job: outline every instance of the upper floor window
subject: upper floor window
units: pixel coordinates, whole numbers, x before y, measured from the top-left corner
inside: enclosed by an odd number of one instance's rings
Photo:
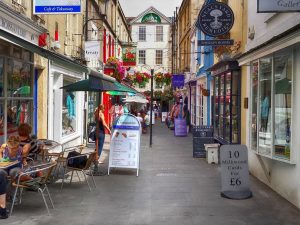
[[[146,27],[144,26],[140,26],[139,29],[139,41],[146,41]]]
[[[163,40],[163,26],[156,26],[156,41],[158,42],[162,42]]]
[[[163,61],[163,51],[161,50],[156,50],[156,63],[157,65],[161,65]]]
[[[146,64],[146,51],[144,50],[139,50],[138,61],[139,64]]]

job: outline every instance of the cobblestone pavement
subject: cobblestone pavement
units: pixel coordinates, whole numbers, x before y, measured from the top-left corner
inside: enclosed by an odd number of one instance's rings
[[[16,206],[12,216],[8,219],[0,222],[1,224],[28,225],[132,225],[248,225],[293,225],[300,224],[300,211],[265,185],[250,176],[251,187],[253,198],[245,200],[231,200],[220,197],[221,182],[219,165],[207,164],[204,159],[197,159],[192,157],[192,137],[174,137],[173,132],[169,130],[157,120],[153,132],[153,147],[149,149],[149,135],[142,135],[140,173],[137,178],[135,170],[127,170],[113,169],[111,176],[95,176],[97,188],[90,192],[87,185],[75,178],[75,183],[71,184],[67,183],[60,191],[60,180],[49,186],[55,206],[51,211],[51,216],[47,215],[42,198],[33,192],[25,192],[21,205]],[[105,164],[101,165],[102,170],[106,171],[108,158],[108,146],[106,143],[104,154]]]

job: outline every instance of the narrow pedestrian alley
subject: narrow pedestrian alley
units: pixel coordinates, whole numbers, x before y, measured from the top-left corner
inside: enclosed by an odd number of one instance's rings
[[[299,210],[255,178],[251,177],[251,187],[254,197],[247,200],[231,200],[220,197],[220,174],[219,165],[206,164],[205,159],[197,159],[192,157],[192,136],[180,138],[173,136],[173,133],[157,120],[153,132],[153,148],[149,149],[149,134],[142,136],[141,150],[140,175],[136,177],[135,171],[113,170],[111,176],[101,176],[95,177],[98,188],[89,193],[86,183],[66,184],[61,192],[59,183],[49,185],[55,207],[51,216],[48,216],[41,198],[35,192],[26,192],[21,205],[16,206],[13,215],[3,224],[30,225],[56,224],[61,225],[65,224],[82,225],[159,225],[242,225],[246,224],[261,225],[287,225],[300,224],[300,215]]]

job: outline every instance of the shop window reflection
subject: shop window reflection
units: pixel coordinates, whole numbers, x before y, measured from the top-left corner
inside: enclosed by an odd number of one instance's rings
[[[63,137],[71,134],[76,132],[77,127],[76,126],[76,93],[71,92],[64,89],[63,90],[63,99],[62,118],[62,135]],[[63,86],[65,86],[70,84],[73,83],[69,81],[64,79],[63,82]]]
[[[270,108],[272,104],[271,100],[272,100],[271,96],[272,90],[271,92],[272,82],[272,58],[265,58],[260,60],[259,75],[260,84],[259,89],[259,107],[260,111],[259,130],[259,153],[264,155],[271,156],[271,147],[272,135],[271,131],[272,119],[272,112]]]
[[[287,52],[285,52],[275,56],[274,59],[275,91],[274,101],[275,111],[274,115],[275,119],[274,130],[274,144],[275,156],[290,159],[290,148],[291,126],[291,103],[292,81],[292,55]]]
[[[251,105],[252,115],[250,119],[251,119],[251,149],[257,151],[257,140],[258,136],[257,123],[257,115],[258,111],[257,107],[258,87],[258,62],[256,61],[257,62],[253,62],[251,66],[251,94],[252,92]]]
[[[4,95],[3,89],[4,87],[4,58],[2,57],[0,57],[0,97],[3,97]]]

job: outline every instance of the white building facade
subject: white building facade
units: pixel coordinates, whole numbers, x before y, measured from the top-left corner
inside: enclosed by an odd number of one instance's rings
[[[247,110],[246,133],[246,144],[249,150],[249,168],[251,173],[295,205],[300,209],[300,182],[299,178],[300,170],[300,140],[297,136],[300,125],[300,118],[297,116],[300,112],[300,105],[297,101],[300,96],[300,80],[298,75],[300,72],[300,31],[300,13],[257,13],[257,1],[248,1],[248,39],[246,51],[239,59],[239,64],[246,67],[247,73],[243,75],[246,79],[247,94],[244,99],[248,98],[249,106]]]
[[[135,18],[130,22],[131,29],[132,41],[137,43],[137,65],[134,69],[135,71],[146,72],[150,74],[150,69],[154,69],[154,74],[159,72],[166,73],[171,71],[169,60],[171,56],[171,49],[169,49],[169,40],[171,25],[171,21],[165,16],[153,7],[150,7]],[[151,89],[149,81],[144,88],[140,88],[137,86],[138,90],[142,92]],[[154,82],[154,89],[161,90],[162,88],[157,86]]]

